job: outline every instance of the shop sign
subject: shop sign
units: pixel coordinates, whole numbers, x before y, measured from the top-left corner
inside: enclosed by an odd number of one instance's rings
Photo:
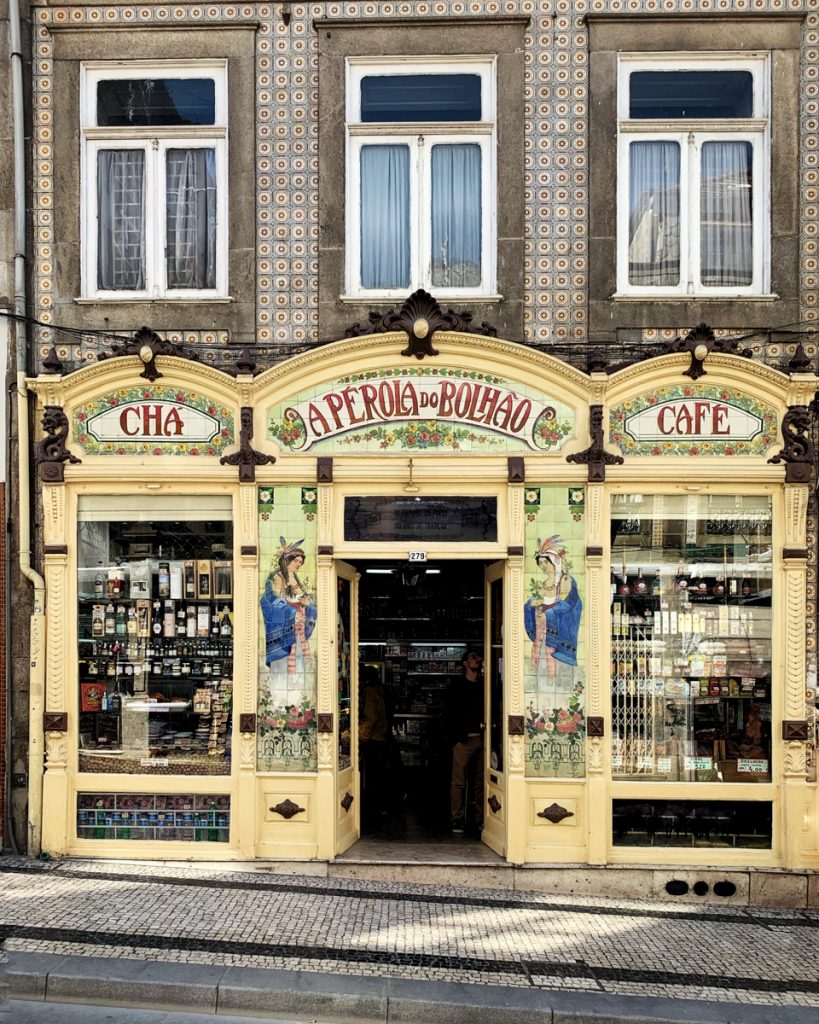
[[[87,454],[150,455],[178,454],[211,456],[220,455],[234,441],[233,418],[231,410],[207,396],[194,392],[161,386],[149,388],[120,389],[114,393],[82,404],[73,410],[73,438]]]
[[[416,450],[519,450],[526,447],[539,452],[557,451],[574,432],[573,410],[533,390],[485,373],[442,367],[412,367],[349,375],[320,390],[305,393],[271,410],[267,418],[269,436],[291,452],[303,452],[316,445],[341,451]]]
[[[738,390],[708,385],[690,385],[659,388],[614,407],[610,413],[610,440],[626,453],[644,455],[728,456],[763,455],[777,440],[777,414],[773,408]]]

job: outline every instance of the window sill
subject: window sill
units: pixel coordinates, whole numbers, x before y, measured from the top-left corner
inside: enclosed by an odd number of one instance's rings
[[[750,302],[771,302],[780,299],[779,293],[761,294],[729,293],[719,294],[704,294],[682,295],[678,293],[665,294],[659,293],[639,294],[628,294],[616,293],[610,296],[611,301],[644,303],[649,302],[670,302],[689,303],[737,301]]]
[[[160,296],[156,297],[144,296],[129,296],[124,295],[116,297],[76,298],[72,301],[78,305],[103,305],[139,303],[181,303],[188,304],[192,303],[231,304],[236,300],[231,296],[205,296],[201,295],[180,297],[172,296]]]
[[[369,295],[357,296],[344,294],[339,296],[339,301],[346,304],[354,304],[359,305],[377,303],[402,303],[413,293],[409,292],[398,296],[392,295]],[[465,303],[469,304],[480,303],[497,303],[503,301],[503,294],[473,296],[453,295],[443,292],[434,294],[434,298],[439,304],[444,302],[453,303]]]

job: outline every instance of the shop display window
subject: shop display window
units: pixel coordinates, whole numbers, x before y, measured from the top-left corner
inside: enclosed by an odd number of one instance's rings
[[[723,848],[730,847],[760,849],[770,849],[772,844],[772,804],[768,802],[715,801],[615,800],[613,804],[613,846]]]
[[[78,514],[78,583],[79,767],[81,772],[118,772],[140,774],[229,774],[233,683],[233,530],[229,497],[149,499],[81,496]]]
[[[768,783],[771,779],[772,637],[772,511],[770,498],[738,495],[635,495],[614,495],[612,506],[611,656],[612,700],[612,773],[614,778],[665,781]]]
[[[79,793],[77,801],[77,836],[81,839],[107,839],[157,841],[183,841],[228,842],[230,823],[230,798],[225,795],[208,794],[180,795],[118,793]]]

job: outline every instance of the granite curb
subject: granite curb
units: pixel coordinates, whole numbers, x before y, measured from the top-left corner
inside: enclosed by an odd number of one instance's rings
[[[0,980],[9,982],[11,999],[133,1007],[268,1018],[292,1015],[337,1024],[436,1024],[495,1024],[507,1014],[514,1014],[515,1024],[746,1024],[816,1024],[816,1007],[789,1007],[679,999],[622,996],[494,986],[258,968],[249,968],[7,951],[8,962],[0,967]]]

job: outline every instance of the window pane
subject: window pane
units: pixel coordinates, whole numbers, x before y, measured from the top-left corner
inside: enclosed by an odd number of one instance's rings
[[[97,125],[102,126],[211,125],[215,123],[215,84],[213,79],[126,79],[100,81],[97,87]]]
[[[702,848],[706,847],[768,849],[772,847],[772,804],[767,801],[704,801],[682,800],[668,801],[655,799],[650,801],[613,800],[613,846]]]
[[[630,73],[630,100],[629,117],[639,119],[676,119],[749,118],[753,116],[753,75],[748,71],[644,71]]]
[[[98,152],[97,172],[98,212],[98,288],[108,290],[136,290],[145,288],[144,264],[145,250],[144,192],[145,188],[144,171],[145,153],[141,150],[103,150]]]
[[[360,200],[361,208],[361,285],[365,288],[407,288],[410,282],[409,169],[409,148],[404,145],[374,145],[361,148]]]
[[[436,145],[432,147],[432,282],[437,287],[476,287],[481,285],[481,148],[474,144]]]
[[[419,74],[414,75],[368,76],[363,78],[361,84],[361,118],[362,122],[481,121],[481,80],[478,74]]]
[[[615,778],[676,782],[754,783],[771,781],[772,731],[772,499],[739,495],[626,495],[613,496],[611,538],[613,568],[611,618],[612,694],[612,773]]]
[[[701,180],[701,279],[704,286],[746,286],[752,284],[753,268],[752,180],[753,150],[750,142],[706,142],[702,147]]]
[[[216,200],[215,149],[168,149],[166,161],[166,263],[168,288],[215,288],[216,236]]]
[[[680,146],[675,142],[638,142],[630,145],[629,208],[629,283],[638,285],[665,286],[678,285],[680,277],[680,226],[679,222],[680,184]]]

